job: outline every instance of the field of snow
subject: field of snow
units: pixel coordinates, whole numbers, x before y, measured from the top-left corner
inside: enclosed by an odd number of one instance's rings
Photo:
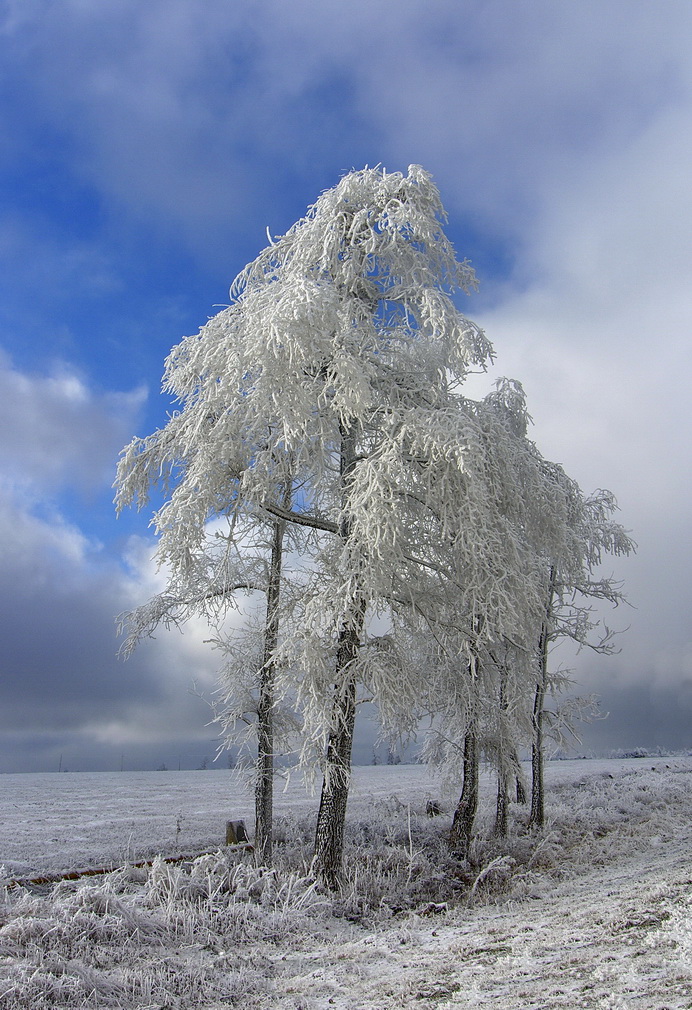
[[[666,1010],[692,1007],[692,757],[629,760],[552,762],[547,766],[548,822],[542,833],[526,831],[524,810],[514,807],[511,837],[500,843],[492,838],[492,782],[486,778],[478,836],[467,863],[454,862],[443,843],[453,803],[420,766],[357,768],[349,810],[348,882],[338,899],[321,893],[309,876],[310,836],[317,803],[295,779],[277,796],[277,869],[271,874],[254,869],[250,855],[221,849],[226,819],[244,818],[251,827],[252,797],[228,771],[0,776],[3,816],[0,826],[0,855],[6,885],[0,910],[0,1008],[120,1008],[124,1010],[218,1010],[222,1007],[365,1010],[448,1008],[592,1008]],[[57,871],[118,865],[113,872],[41,887],[14,886],[11,881]],[[189,854],[187,861],[134,868],[133,863],[156,855]],[[428,798],[442,799],[447,811],[434,819],[424,814]]]
[[[167,857],[215,850],[224,843],[226,820],[244,819],[250,832],[254,821],[254,798],[242,774],[219,770],[200,771],[14,774],[0,776],[1,809],[7,813],[0,825],[0,860],[12,877],[144,860],[161,852]],[[439,789],[423,766],[401,765],[355,768],[349,810],[362,813],[382,798],[397,794],[402,802],[418,806]],[[316,809],[319,796],[309,796],[299,775],[276,781],[275,814],[306,814]]]

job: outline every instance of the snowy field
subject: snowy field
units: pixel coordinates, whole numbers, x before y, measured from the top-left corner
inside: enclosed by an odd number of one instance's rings
[[[401,1008],[628,1008],[692,1008],[692,757],[629,760],[551,762],[547,768],[547,826],[542,833],[525,831],[525,811],[513,807],[512,835],[501,845],[491,838],[492,782],[484,780],[483,809],[469,863],[458,864],[448,856],[443,837],[453,803],[420,766],[357,768],[349,807],[348,883],[338,900],[320,893],[309,877],[310,834],[317,802],[294,780],[277,797],[277,871],[271,875],[254,870],[249,855],[220,850],[227,818],[251,820],[252,797],[229,771],[0,776],[3,816],[0,828],[0,853],[6,885],[0,915],[0,1008],[93,1008],[160,1010],[284,1007],[291,1010],[397,1010]],[[121,867],[106,875],[40,887],[13,886],[11,880],[59,871],[112,865]],[[137,870],[132,864],[160,853],[165,856],[211,854]],[[428,798],[442,799],[447,811],[432,820],[424,812]]]
[[[226,820],[244,819],[250,832],[254,821],[254,798],[242,773],[217,770],[164,772],[7,774],[0,776],[0,795],[4,815],[0,830],[0,860],[12,877],[144,860],[162,852],[166,857],[214,850],[224,843]],[[415,765],[356,767],[348,811],[363,816],[380,799],[398,795],[402,803],[425,806],[426,798],[440,791],[425,768]],[[320,794],[309,796],[299,776],[291,776],[288,781],[276,780],[275,815],[307,814],[316,810]]]

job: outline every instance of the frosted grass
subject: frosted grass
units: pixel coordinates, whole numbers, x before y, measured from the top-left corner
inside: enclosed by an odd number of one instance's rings
[[[525,830],[526,812],[514,806],[510,837],[502,845],[492,837],[492,781],[485,779],[479,833],[466,863],[452,861],[444,843],[452,802],[440,817],[426,817],[426,799],[439,796],[423,768],[406,766],[357,769],[347,837],[348,878],[342,895],[322,894],[310,874],[310,835],[316,802],[295,781],[279,799],[277,868],[271,872],[253,867],[247,855],[223,849],[172,865],[159,858],[147,869],[125,865],[107,876],[60,883],[43,894],[19,887],[4,891],[0,916],[0,1005],[4,1009],[119,1007],[123,1010],[216,1010],[230,1006],[303,1010],[397,1010],[407,1008],[638,1008],[675,1010],[692,1005],[692,885],[689,855],[692,843],[692,759],[647,759],[614,762],[558,761],[549,764],[548,821],[544,832]],[[214,806],[222,796],[239,805],[243,791],[227,772],[1,777],[5,800],[22,798],[17,819],[5,815],[1,845],[22,845],[21,831],[42,803],[54,829],[66,818],[58,837],[70,838],[70,817],[82,810],[82,836],[91,838],[90,860],[98,864],[111,849],[107,832],[120,823],[123,833],[140,817],[147,837],[170,841],[180,811],[199,814],[198,827],[184,841],[209,840],[225,818]],[[32,866],[57,868],[59,850],[36,850]],[[66,854],[72,860],[86,851],[82,842]],[[140,783],[126,807],[128,781]],[[52,790],[56,802],[49,808],[42,790]],[[113,784],[110,794],[96,787],[99,781]]]

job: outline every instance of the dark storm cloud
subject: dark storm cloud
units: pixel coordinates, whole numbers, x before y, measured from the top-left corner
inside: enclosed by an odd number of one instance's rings
[[[195,677],[203,690],[208,688],[215,665],[213,653],[192,630],[184,637],[171,632],[155,642],[145,643],[127,663],[117,656],[115,616],[131,605],[133,596],[142,593],[137,573],[126,571],[87,542],[77,530],[54,517],[52,522],[38,518],[5,500],[0,507],[0,539],[5,546],[0,567],[0,729],[3,735],[0,757],[1,770],[52,769],[58,752],[74,767],[90,767],[89,754],[97,766],[113,767],[113,754],[127,748],[129,767],[137,767],[154,752],[178,750],[195,738],[214,739],[214,731],[204,728],[211,714],[206,705],[190,693]],[[31,754],[31,760],[22,764],[21,755]]]
[[[76,531],[39,520],[5,504],[0,514],[0,534],[6,547],[0,569],[0,610],[2,629],[2,678],[0,682],[0,726],[8,730],[20,725],[38,730],[49,726],[72,728],[117,712],[125,712],[129,706],[160,699],[161,693],[155,681],[139,663],[119,662],[114,617],[124,604],[122,577],[114,566],[102,565]]]
[[[684,677],[672,684],[660,684],[652,670],[649,682],[611,684],[606,676],[600,684],[601,708],[605,717],[580,728],[582,743],[578,748],[583,753],[606,754],[612,751],[641,749],[655,752],[659,748],[665,751],[692,751],[692,676]]]
[[[210,715],[198,699],[188,696],[193,677],[207,687],[214,661],[193,627],[185,638],[173,632],[145,645],[126,663],[117,656],[116,615],[142,601],[147,590],[156,591],[156,577],[147,560],[154,548],[150,541],[132,542],[124,559],[106,548],[97,535],[86,535],[83,526],[101,530],[105,521],[97,516],[87,522],[90,500],[99,502],[106,491],[109,522],[112,515],[110,486],[118,447],[134,425],[143,395],[99,392],[68,370],[47,374],[23,372],[0,360],[1,413],[4,421],[0,459],[3,469],[0,494],[0,729],[5,735],[0,760],[4,769],[21,767],[21,754],[32,754],[30,767],[50,767],[57,751],[82,755],[79,764],[88,767],[87,755],[128,740],[133,755],[159,738],[184,737],[191,724],[198,735]],[[61,498],[66,487],[72,491],[74,513],[81,489],[87,496],[81,526],[67,517]]]

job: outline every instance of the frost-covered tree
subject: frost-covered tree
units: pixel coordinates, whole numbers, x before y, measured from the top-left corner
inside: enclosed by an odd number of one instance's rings
[[[225,657],[218,697],[214,703],[215,721],[219,723],[228,747],[236,737],[238,722],[251,728],[256,756],[255,796],[256,830],[255,845],[258,861],[263,865],[271,865],[274,737],[276,717],[274,691],[275,678],[274,661],[279,632],[279,606],[284,555],[285,522],[277,520],[266,524],[255,523],[244,529],[236,521],[232,534],[217,522],[196,552],[195,565],[181,578],[169,578],[167,589],[133,611],[120,615],[120,628],[126,635],[122,650],[126,657],[143,637],[152,635],[158,627],[181,627],[194,616],[204,618],[216,635],[209,640],[223,649]],[[222,633],[228,610],[241,611],[240,596],[265,598],[263,620],[256,614],[257,606],[250,606],[250,613],[232,635]],[[282,711],[281,730],[293,724]],[[233,539],[243,548],[233,550]],[[259,622],[260,628],[248,626]]]
[[[433,720],[423,751],[431,762],[444,770],[448,779],[462,771],[463,785],[451,831],[452,847],[465,857],[471,842],[478,797],[478,764],[483,755],[497,772],[498,786],[495,831],[500,836],[506,832],[510,785],[514,778],[518,795],[526,793],[519,772],[518,752],[524,747],[540,748],[546,689],[558,689],[561,677],[548,678],[546,660],[549,635],[567,634],[584,644],[591,629],[588,609],[575,603],[575,594],[601,596],[615,602],[616,585],[610,580],[598,580],[592,573],[603,552],[626,553],[631,544],[621,527],[606,521],[608,499],[602,492],[588,500],[560,466],[545,460],[527,436],[529,418],[520,384],[500,379],[495,390],[475,407],[475,416],[489,450],[482,476],[497,507],[498,530],[504,531],[494,539],[502,565],[506,567],[502,608],[494,606],[492,595],[483,601],[483,583],[470,613],[461,595],[456,619],[449,609],[436,625],[427,712]],[[459,634],[459,618],[473,612],[462,633],[468,655],[456,661],[453,637]],[[441,653],[439,647],[442,623],[452,631]],[[506,551],[509,544],[515,553],[514,564]],[[546,629],[547,612],[550,616],[550,631]],[[463,655],[463,645],[458,646],[456,655]],[[537,775],[543,766],[533,764]],[[479,571],[491,571],[485,563]]]
[[[163,486],[166,501],[154,516],[158,559],[169,575],[168,596],[181,601],[226,601],[244,565],[259,563],[242,539],[268,527],[288,538],[304,562],[299,596],[288,592],[285,578],[273,605],[270,584],[286,543],[277,544],[264,586],[268,601],[261,671],[271,674],[271,697],[258,693],[265,716],[285,698],[293,698],[303,720],[302,765],[324,772],[315,838],[315,870],[330,887],[340,878],[354,726],[359,698],[375,700],[386,731],[411,732],[432,687],[483,719],[485,688],[498,687],[487,656],[505,642],[524,650],[545,611],[543,572],[561,531],[559,482],[548,479],[536,451],[526,439],[524,398],[517,384],[505,383],[480,404],[462,396],[468,370],[485,366],[492,350],[481,330],[457,311],[454,290],[468,291],[476,282],[469,264],[458,262],[444,231],[444,208],[428,174],[413,165],[406,175],[371,169],[349,173],[239,274],[231,289],[232,303],[169,354],[163,384],[180,405],[163,429],[126,447],[118,471],[118,504],[145,503],[152,483]],[[210,563],[209,524],[214,523],[219,547]],[[431,658],[432,668],[416,662],[421,648]],[[258,780],[266,782],[269,768],[259,765]],[[455,707],[437,699],[433,710]]]
[[[570,639],[580,649],[586,647],[600,654],[612,654],[615,650],[614,635],[595,612],[594,601],[604,601],[615,608],[626,601],[621,583],[612,576],[599,575],[604,556],[619,557],[631,554],[636,545],[622,525],[612,520],[618,505],[611,491],[599,490],[586,498],[574,483],[570,489],[570,521],[562,551],[547,560],[545,580],[545,608],[538,635],[536,686],[532,718],[532,787],[530,823],[541,827],[544,822],[544,745],[546,713],[545,704],[549,691],[555,693],[564,686],[564,677],[549,672],[549,653],[552,645],[561,639]],[[567,711],[554,713],[555,723],[554,732],[559,733],[563,722],[571,728],[573,717],[572,708],[579,710],[578,702],[569,706]]]
[[[305,724],[304,763],[320,753],[324,774],[315,848],[318,871],[333,884],[339,875],[356,703],[360,684],[386,713],[419,686],[420,677],[397,646],[397,630],[404,625],[435,623],[434,601],[462,593],[465,624],[474,614],[483,639],[499,612],[509,621],[505,587],[522,554],[482,472],[492,450],[459,388],[470,367],[483,367],[491,352],[483,333],[457,311],[451,294],[474,286],[472,268],[457,261],[442,226],[444,212],[436,189],[425,171],[412,166],[406,175],[369,169],[349,174],[240,274],[232,287],[233,303],[170,353],[163,385],[182,405],[163,429],[128,446],[119,467],[119,505],[145,500],[151,483],[162,482],[169,495],[153,519],[159,539],[157,555],[175,584],[204,579],[203,547],[208,520],[223,514],[229,521],[231,545],[235,521],[281,521],[304,534],[302,549],[310,558],[299,619],[276,644],[279,691],[296,691]],[[375,613],[389,622],[390,632],[376,636],[368,628]],[[281,497],[287,457],[291,462],[290,508]]]
[[[266,574],[263,580],[264,610],[254,616],[257,627],[235,628],[230,635],[220,634],[215,643],[221,647],[225,657],[214,707],[215,721],[219,724],[227,747],[236,738],[238,722],[248,724],[253,734],[256,751],[255,802],[255,849],[257,861],[264,866],[271,866],[273,849],[273,788],[275,747],[279,738],[285,742],[296,725],[291,712],[276,698],[276,658],[281,620],[282,593],[285,589],[285,557],[286,521],[276,520],[271,526],[270,542],[266,550]],[[290,503],[287,481],[283,504],[288,510]],[[243,554],[249,547],[243,543]]]

